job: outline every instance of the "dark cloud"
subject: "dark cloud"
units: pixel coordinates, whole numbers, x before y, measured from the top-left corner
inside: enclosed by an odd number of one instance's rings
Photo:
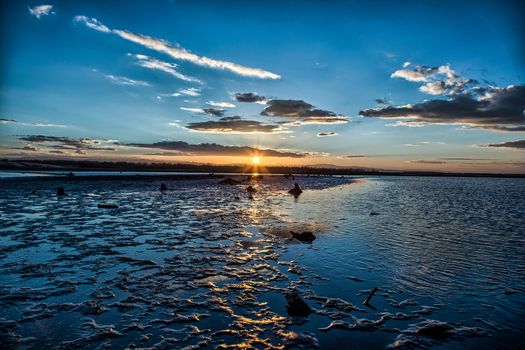
[[[250,103],[265,102],[266,100],[265,96],[260,96],[254,93],[249,92],[251,93],[236,93],[235,96],[236,101]]]
[[[216,121],[194,122],[189,124],[185,127],[191,130],[202,132],[223,133],[273,133],[278,132],[282,129],[279,125],[271,124],[264,124],[258,121],[252,120],[246,120],[237,116],[232,117],[223,117]]]
[[[203,111],[206,114],[213,115],[218,117],[222,117],[224,115],[225,111],[224,109],[208,108],[204,108]]]
[[[338,134],[334,132],[321,132],[317,134],[317,137],[324,137],[335,136]]]
[[[487,147],[493,147],[508,148],[521,149],[525,149],[525,140],[515,140],[517,141],[512,141],[494,144],[492,144],[484,145]]]
[[[316,108],[312,105],[302,100],[276,100],[267,100],[267,106],[261,113],[261,115],[268,116],[275,116],[296,119],[293,121],[289,122],[285,122],[282,124],[289,125],[314,124],[323,124],[346,123],[349,121],[343,115],[339,115],[333,112]]]
[[[78,154],[85,154],[85,151],[89,150],[106,151],[113,151],[116,149],[112,147],[100,146],[101,142],[98,140],[93,140],[89,138],[85,138],[75,139],[67,137],[40,135],[26,135],[19,137],[19,140],[28,142],[29,143],[22,148],[23,150],[32,151],[43,150],[52,153],[65,153],[62,151],[73,151]],[[33,144],[37,144],[42,148],[38,149]]]
[[[380,99],[382,98],[377,98],[379,99],[375,99],[375,101],[377,104],[384,105],[390,105],[390,100],[386,98]]]
[[[437,160],[413,160],[409,162],[411,163],[426,164],[445,164],[448,162]]]
[[[255,153],[261,156],[272,157],[286,157],[301,158],[306,156],[306,154],[302,153],[268,149],[262,149],[246,146],[230,146],[211,143],[192,144],[182,141],[162,141],[149,144],[133,143],[125,145],[128,146],[164,150],[169,151],[167,152],[153,153],[148,155],[171,156],[196,155],[219,156],[249,156]]]
[[[395,118],[404,120],[398,121],[397,125],[415,126],[425,124],[460,124],[472,127],[500,131],[523,131],[525,127],[525,85],[502,88],[481,98],[476,98],[470,94],[457,95],[447,99],[440,99],[430,100],[415,104],[395,107],[391,106],[380,108],[361,110],[360,115],[367,117]]]
[[[367,156],[363,155],[348,155],[344,156],[344,158],[364,158]]]

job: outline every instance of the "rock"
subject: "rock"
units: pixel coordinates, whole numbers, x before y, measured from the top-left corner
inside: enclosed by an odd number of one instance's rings
[[[66,176],[71,177],[75,175],[73,172],[69,172]]]
[[[303,242],[312,243],[316,238],[316,237],[312,232],[306,231],[305,231],[301,233],[297,233],[293,231],[290,231],[290,232],[294,238],[298,240]]]
[[[380,215],[380,214],[376,212],[372,212],[371,211],[370,216],[375,216]]]
[[[63,196],[65,195],[65,191],[64,188],[61,187],[57,188],[57,190],[56,195],[59,196]]]
[[[298,183],[295,183],[294,186],[295,187],[287,192],[295,196],[298,196],[303,192],[301,188],[299,187]]]
[[[98,208],[109,209],[119,208],[118,207],[118,205],[112,204],[98,204]]]
[[[251,185],[247,187],[246,191],[250,193],[254,193],[258,191],[253,187]]]
[[[292,289],[292,290],[285,294],[287,302],[287,311],[290,316],[306,317],[313,311],[300,296],[296,289]]]
[[[160,187],[160,191],[166,191],[168,190],[167,186],[163,183],[161,183]]]
[[[219,181],[218,184],[235,185],[240,184],[241,182],[237,180],[230,178],[226,178],[226,179]]]

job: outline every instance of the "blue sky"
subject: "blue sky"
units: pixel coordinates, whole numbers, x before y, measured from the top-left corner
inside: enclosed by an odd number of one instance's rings
[[[1,154],[11,158],[81,158],[236,163],[248,161],[251,153],[264,148],[275,152],[260,152],[268,164],[332,164],[404,169],[525,172],[523,143],[525,126],[523,86],[525,74],[525,53],[522,15],[525,6],[510,1],[370,2],[344,1],[265,1],[257,2],[225,1],[85,2],[79,1],[25,2],[2,2],[2,47],[0,119]],[[259,97],[259,103],[239,101],[247,92]],[[226,147],[210,147],[201,143],[215,143]]]

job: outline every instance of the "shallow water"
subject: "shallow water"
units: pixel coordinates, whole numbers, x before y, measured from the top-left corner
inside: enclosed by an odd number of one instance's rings
[[[489,178],[372,177],[355,179],[318,177],[296,179],[306,191],[297,199],[285,193],[294,181],[267,177],[253,185],[259,190],[251,201],[244,191],[247,184],[233,186],[217,185],[217,180],[166,181],[169,191],[158,192],[160,181],[150,180],[30,179],[0,180],[0,338],[6,348],[139,348],[263,348],[304,347],[372,349],[424,347],[462,349],[523,348],[525,312],[525,180]],[[285,295],[293,288],[314,311],[306,317],[289,317]],[[311,245],[292,239],[289,230],[314,232],[317,238]],[[98,209],[98,203],[118,203],[119,209]],[[362,304],[373,287],[379,288],[367,306]],[[58,185],[65,188],[67,195],[59,199],[54,195]]]

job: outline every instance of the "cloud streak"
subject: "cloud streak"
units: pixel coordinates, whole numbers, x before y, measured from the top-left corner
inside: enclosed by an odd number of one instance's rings
[[[258,68],[253,68],[227,61],[213,59],[195,54],[181,47],[171,45],[168,41],[124,30],[115,29],[111,29],[103,24],[95,18],[89,18],[85,16],[77,16],[73,18],[75,22],[81,23],[92,29],[102,32],[115,34],[124,39],[158,52],[166,54],[175,59],[192,63],[196,65],[213,69],[228,71],[242,76],[263,79],[281,79],[280,75]]]
[[[199,156],[241,156],[243,157],[255,154],[266,157],[284,157],[301,158],[306,157],[307,153],[293,152],[280,150],[266,149],[262,149],[246,146],[231,146],[212,143],[190,144],[183,141],[162,141],[148,144],[142,143],[133,143],[125,144],[125,146],[162,150],[170,152],[151,153],[147,155],[168,156],[190,156],[194,155]]]
[[[137,64],[142,67],[149,69],[158,70],[162,71],[171,75],[178,79],[189,82],[203,83],[197,79],[183,74],[176,70],[178,66],[177,64],[165,62],[145,55],[139,54],[134,55],[128,54],[137,59]]]

